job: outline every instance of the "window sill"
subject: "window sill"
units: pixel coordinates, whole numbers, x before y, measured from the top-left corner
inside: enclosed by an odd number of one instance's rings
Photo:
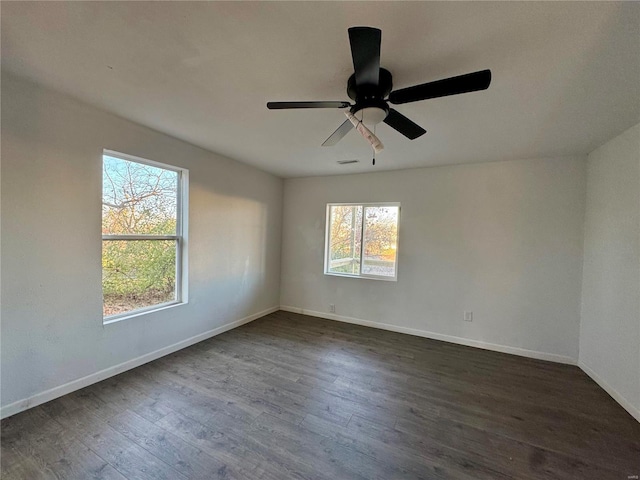
[[[110,317],[103,317],[103,325],[109,325],[134,318],[165,310],[186,304],[189,302],[176,301],[135,310],[121,314],[109,316]]]
[[[373,275],[357,275],[347,274],[328,272],[324,272],[324,275],[331,276],[362,279],[375,280],[391,282],[397,282],[397,276],[395,277],[371,276]]]

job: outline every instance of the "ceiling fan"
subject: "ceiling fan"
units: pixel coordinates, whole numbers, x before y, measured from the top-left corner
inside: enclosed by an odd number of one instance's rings
[[[349,108],[350,117],[332,134],[325,141],[321,146],[333,146],[347,134],[355,125],[363,136],[374,145],[375,136],[361,124],[376,125],[382,121],[412,141],[421,136],[427,131],[388,105],[390,103],[395,105],[488,89],[491,81],[491,70],[485,70],[426,83],[392,91],[392,74],[380,66],[381,29],[369,27],[353,27],[348,29],[349,38],[355,73],[347,81],[347,94],[355,103],[340,101],[319,101],[267,102],[267,109],[333,108],[342,109]]]

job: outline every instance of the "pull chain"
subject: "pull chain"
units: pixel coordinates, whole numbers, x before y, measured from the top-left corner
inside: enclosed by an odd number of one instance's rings
[[[375,166],[375,154],[376,156],[375,147],[373,150],[373,154],[372,165]],[[375,123],[373,127],[374,129],[374,134],[375,136],[376,127]]]

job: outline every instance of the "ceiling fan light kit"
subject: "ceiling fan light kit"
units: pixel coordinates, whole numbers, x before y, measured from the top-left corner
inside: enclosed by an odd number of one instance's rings
[[[491,70],[485,70],[417,85],[393,91],[393,81],[391,73],[380,66],[381,29],[369,27],[350,27],[348,31],[354,70],[347,82],[347,94],[355,103],[339,101],[307,102],[267,102],[268,109],[328,108],[349,109],[346,113],[348,120],[342,123],[321,146],[333,146],[347,134],[354,127],[369,141],[376,152],[383,149],[382,143],[365,125],[376,125],[383,122],[409,139],[413,140],[425,134],[426,130],[389,106],[460,94],[487,89],[491,82]]]
[[[345,114],[351,123],[356,129],[371,145],[375,153],[378,153],[384,149],[382,142],[367,128],[362,121],[358,120],[351,112],[347,111]]]

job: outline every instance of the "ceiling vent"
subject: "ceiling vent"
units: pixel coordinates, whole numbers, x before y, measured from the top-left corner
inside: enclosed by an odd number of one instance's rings
[[[350,164],[359,163],[359,160],[355,159],[351,160],[340,160],[336,162],[341,165],[346,165]]]

